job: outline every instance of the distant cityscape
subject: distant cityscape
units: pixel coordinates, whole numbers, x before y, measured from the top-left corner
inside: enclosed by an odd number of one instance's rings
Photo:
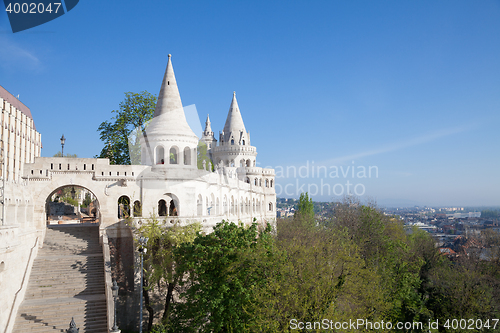
[[[412,232],[413,228],[424,230],[432,235],[436,241],[436,245],[444,255],[457,256],[474,252],[486,260],[488,253],[479,240],[482,233],[486,231],[500,232],[500,206],[490,207],[439,207],[415,206],[413,207],[391,207],[379,208],[385,215],[392,216],[401,220],[407,228],[408,232]],[[337,202],[313,202],[316,219],[320,221],[326,221],[334,215],[335,208],[341,203]],[[277,198],[277,218],[293,217],[299,200],[287,198]]]

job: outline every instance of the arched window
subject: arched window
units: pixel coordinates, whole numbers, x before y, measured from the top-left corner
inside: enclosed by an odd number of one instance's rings
[[[269,206],[269,211],[272,211],[273,209],[273,205],[270,201]]]
[[[234,215],[235,209],[234,211],[235,205],[234,198],[235,197],[231,196],[231,201],[230,214],[233,215]]]
[[[242,140],[242,145],[245,145],[245,140]]]
[[[130,199],[126,196],[120,196],[118,200],[118,218],[126,218],[130,216]]]
[[[270,182],[270,186],[272,189],[273,185],[273,180],[271,180]]]
[[[170,200],[169,205],[169,216],[178,216],[177,207],[175,205],[174,200]]]
[[[216,201],[216,214],[217,216],[220,215],[220,205],[219,198],[217,198]]]
[[[167,216],[167,208],[166,201],[162,199],[158,201],[158,215],[161,216]]]
[[[259,186],[262,187],[262,179],[259,179]]]
[[[164,164],[164,148],[161,146],[157,146],[156,149],[156,164]]]
[[[249,177],[246,177],[246,183],[250,184],[250,180]]]
[[[169,152],[169,156],[170,164],[178,164],[178,151],[176,147],[172,147]]]
[[[191,165],[191,152],[189,147],[185,147],[184,150],[184,165]]]
[[[197,204],[197,212],[198,216],[202,216],[203,214],[203,200],[201,195],[202,194],[198,195]]]
[[[212,193],[210,197],[210,203],[209,208],[210,206],[209,215],[215,215],[213,214],[217,211],[216,210],[214,206],[215,202],[215,197],[213,193]]]
[[[259,185],[258,184],[258,180],[259,179],[255,178],[254,183],[255,186]]]
[[[136,200],[133,207],[134,217],[141,217],[142,215],[142,209],[140,201]]]
[[[235,162],[233,158],[230,163],[231,168],[232,167],[235,167]]]
[[[223,209],[224,215],[227,215],[228,211],[228,204],[227,197],[225,194],[223,204]]]
[[[231,139],[231,145],[234,145],[234,139]]]
[[[246,166],[249,167],[251,167],[251,161],[249,158],[246,162]]]
[[[240,167],[244,167],[244,165],[245,161],[244,160],[240,160]]]

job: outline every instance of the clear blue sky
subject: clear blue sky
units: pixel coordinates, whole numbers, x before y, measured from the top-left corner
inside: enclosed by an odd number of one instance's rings
[[[26,31],[12,34],[5,11],[0,13],[0,84],[30,107],[43,142],[42,156],[51,156],[60,150],[59,138],[63,132],[66,138],[65,152],[91,158],[103,148],[96,130],[101,122],[110,118],[127,91],[158,93],[169,52],[172,59],[184,106],[194,103],[203,122],[209,112],[215,133],[223,128],[234,89],[253,145],[257,147],[259,164],[285,170],[277,180],[279,196],[297,197],[301,189],[315,193],[314,184],[323,185],[323,191],[312,197],[316,200],[332,200],[348,181],[380,204],[461,205],[500,205],[500,1],[198,1],[82,1],[73,10],[57,19]],[[378,168],[378,177],[360,178],[356,172],[370,166]],[[312,177],[313,163],[327,168],[329,174]],[[303,177],[294,177],[293,170],[301,167]],[[341,174],[354,165],[356,173]],[[337,166],[338,178],[331,173]]]

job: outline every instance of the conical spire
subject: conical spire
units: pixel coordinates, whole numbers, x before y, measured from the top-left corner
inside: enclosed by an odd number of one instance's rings
[[[159,94],[154,114],[154,117],[170,112],[180,109],[182,109],[182,104],[178,88],[176,81],[172,64],[171,59],[171,53],[168,56],[168,61],[162,84]]]
[[[153,118],[150,125],[146,130],[147,135],[167,135],[196,136],[190,127],[187,122],[175,77],[170,54],[168,56],[168,61],[160,90]]]
[[[209,117],[209,116],[207,113],[206,126],[204,132],[205,135],[210,135],[208,134],[213,133],[211,127],[211,123]]]
[[[239,140],[241,133],[245,135],[247,134],[239,108],[236,97],[235,92],[233,92],[233,97],[224,128],[224,141],[228,141],[231,136],[231,133],[233,133],[235,140]]]

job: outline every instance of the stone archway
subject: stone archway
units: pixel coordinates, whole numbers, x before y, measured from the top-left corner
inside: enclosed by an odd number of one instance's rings
[[[47,225],[60,224],[96,223],[99,223],[99,203],[94,193],[87,189],[87,188],[75,185],[67,185],[56,188],[45,200],[45,217]]]
[[[95,209],[98,216],[100,224],[112,223],[115,219],[108,211],[112,206],[108,207],[111,201],[115,202],[111,197],[107,197],[104,193],[104,187],[99,183],[83,177],[76,177],[74,176],[69,179],[66,177],[54,177],[51,181],[47,182],[42,181],[32,182],[29,183],[34,199],[34,208],[33,219],[36,226],[44,228],[46,223],[47,209],[46,200],[50,196],[60,188],[71,186],[84,188],[92,193],[96,199],[99,205],[99,209]]]

